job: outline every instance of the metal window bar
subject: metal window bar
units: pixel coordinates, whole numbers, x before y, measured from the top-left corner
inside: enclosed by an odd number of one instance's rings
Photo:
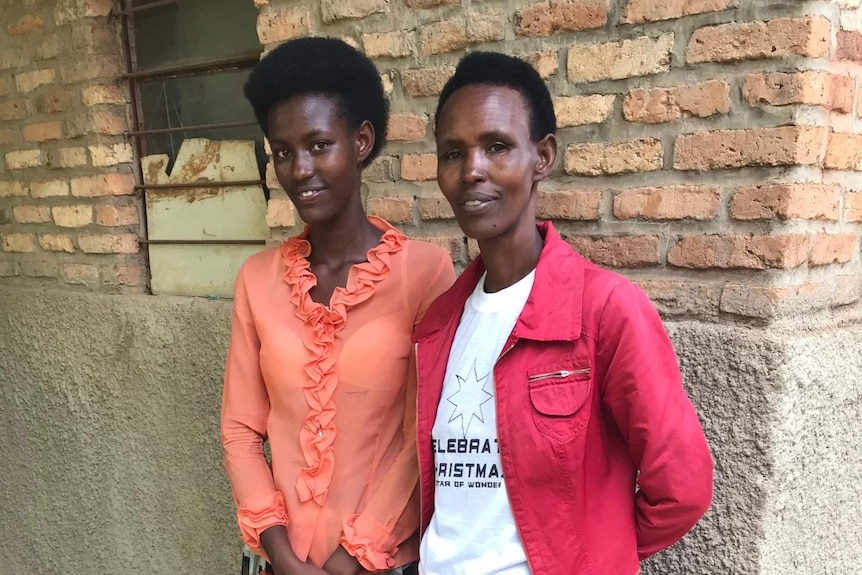
[[[145,196],[147,190],[161,190],[208,187],[235,187],[251,185],[265,185],[265,179],[228,182],[209,182],[148,185],[144,183],[141,160],[146,154],[146,136],[167,133],[199,131],[257,125],[256,122],[226,122],[146,130],[141,89],[141,83],[150,80],[217,73],[250,67],[258,63],[261,51],[257,51],[225,58],[191,62],[183,65],[169,66],[146,70],[140,70],[137,65],[134,16],[138,12],[181,2],[183,0],[159,0],[138,6],[133,6],[133,0],[120,0],[121,6],[117,13],[122,18],[122,33],[126,70],[120,77],[129,82],[133,129],[125,134],[132,144],[135,154],[135,174],[137,182],[134,190],[140,190]],[[139,242],[146,245],[207,245],[265,245],[266,240],[150,240],[147,236],[147,217],[145,209],[142,220],[143,235]],[[148,260],[146,266],[149,271]]]

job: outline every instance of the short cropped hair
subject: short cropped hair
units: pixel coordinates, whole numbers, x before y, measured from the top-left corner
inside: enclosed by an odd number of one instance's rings
[[[386,141],[389,112],[389,103],[385,96],[380,75],[373,63],[364,55],[341,40],[333,38],[309,37],[292,40],[282,44],[271,51],[254,67],[244,87],[244,92],[264,133],[268,136],[268,118],[270,109],[275,105],[294,96],[315,93],[332,97],[336,100],[349,128],[354,131],[367,119],[375,130],[375,143],[365,163],[369,164],[379,153]]]
[[[495,52],[473,52],[463,57],[458,64],[454,74],[446,83],[440,95],[435,115],[435,125],[439,120],[441,112],[446,102],[458,89],[473,85],[487,85],[511,88],[520,92],[526,103],[530,116],[530,137],[535,143],[550,133],[556,133],[556,118],[551,97],[547,87],[535,69],[527,63],[515,57]]]

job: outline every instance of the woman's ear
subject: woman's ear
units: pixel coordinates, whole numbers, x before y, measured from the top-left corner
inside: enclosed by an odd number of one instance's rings
[[[375,131],[373,126],[368,120],[364,120],[358,129],[356,142],[357,146],[357,154],[360,165],[364,164],[374,147],[376,139]]]
[[[535,170],[534,177],[534,183],[544,179],[550,174],[554,167],[557,155],[557,141],[554,134],[548,132],[537,144],[538,159]]]

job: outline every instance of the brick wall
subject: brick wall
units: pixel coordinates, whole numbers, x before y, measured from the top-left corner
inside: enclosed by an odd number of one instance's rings
[[[862,97],[857,97],[862,59],[862,18],[858,1],[777,3],[755,0],[589,0],[472,2],[465,0],[326,0],[319,2],[255,0],[260,9],[258,33],[266,48],[303,34],[339,36],[371,56],[381,71],[392,101],[391,142],[367,173],[367,209],[450,250],[454,261],[463,267],[477,251],[461,234],[434,181],[433,110],[442,85],[465,50],[498,50],[523,57],[534,65],[551,88],[559,121],[560,160],[554,176],[541,187],[538,216],[553,219],[569,242],[587,258],[636,278],[668,317],[694,317],[711,321],[737,316],[765,319],[852,303],[862,296],[862,268],[859,255],[862,221],[862,137],[859,132]],[[288,201],[276,192],[269,223],[286,226],[275,235],[296,230]]]
[[[141,232],[141,204],[135,193],[132,166],[133,150],[123,136],[128,127],[127,93],[118,76],[123,70],[118,21],[110,16],[112,0],[1,0],[0,39],[0,281],[6,284],[55,284],[105,290],[143,291],[147,277],[138,240]]]
[[[857,96],[862,59],[862,16],[857,1],[776,3],[763,0],[560,0],[555,2],[438,0],[253,0],[259,9],[258,34],[265,48],[305,34],[339,36],[368,53],[379,67],[392,103],[391,138],[381,157],[367,171],[364,191],[368,210],[389,219],[410,234],[444,245],[461,268],[476,254],[476,246],[464,238],[436,187],[432,117],[437,94],[464,50],[493,49],[524,57],[537,68],[551,89],[559,119],[560,161],[552,178],[543,184],[538,201],[539,217],[553,219],[573,247],[601,265],[617,268],[642,284],[667,317],[694,317],[711,321],[737,316],[768,320],[799,312],[848,304],[862,297],[860,234],[862,230],[862,97]],[[132,152],[122,133],[126,128],[127,100],[119,75],[122,57],[110,0],[1,0],[5,25],[0,37],[0,283],[54,282],[105,290],[144,290],[146,274],[139,244],[141,204],[133,189]],[[273,190],[268,217],[275,242],[301,225],[269,169],[267,177]]]

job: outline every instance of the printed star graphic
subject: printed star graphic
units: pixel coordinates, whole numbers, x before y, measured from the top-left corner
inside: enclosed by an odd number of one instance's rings
[[[485,424],[482,406],[494,397],[485,387],[490,383],[490,372],[481,377],[478,376],[475,359],[472,368],[465,377],[455,374],[459,389],[446,399],[453,405],[453,410],[449,420],[450,424],[460,417],[463,436],[465,440],[470,426],[474,418]]]

